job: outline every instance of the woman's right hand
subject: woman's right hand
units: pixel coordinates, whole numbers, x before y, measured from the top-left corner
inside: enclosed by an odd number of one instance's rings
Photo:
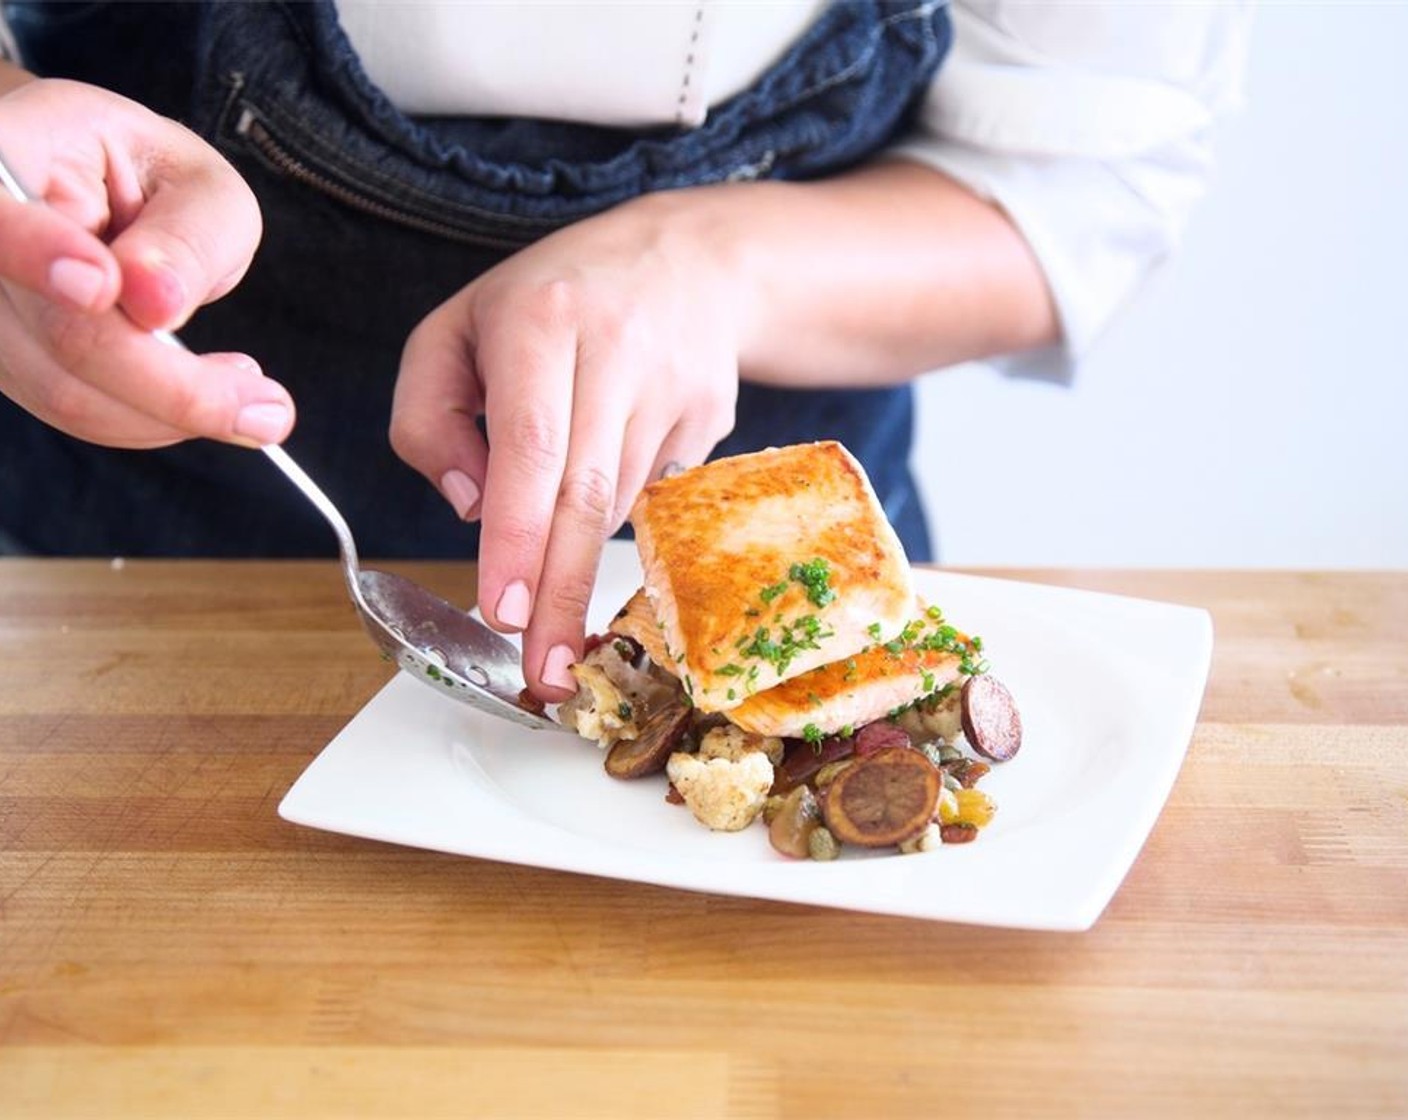
[[[223,158],[188,129],[110,91],[75,82],[29,78],[0,97],[0,152],[34,202],[26,205],[0,190],[0,391],[46,423],[86,441],[126,448],[163,446],[196,436],[247,444],[279,443],[293,426],[293,404],[285,388],[263,375],[254,359],[242,354],[195,355],[164,343],[150,332],[177,329],[200,306],[228,292],[245,275],[262,230],[257,203],[243,180]],[[19,73],[0,62],[0,88]]]

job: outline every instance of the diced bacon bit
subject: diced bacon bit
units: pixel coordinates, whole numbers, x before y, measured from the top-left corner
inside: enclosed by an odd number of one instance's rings
[[[624,660],[634,661],[640,656],[641,646],[635,639],[610,631],[603,633],[589,635],[584,639],[583,660],[601,645],[623,643],[621,648]],[[629,657],[625,653],[625,647],[629,647]]]
[[[971,759],[964,758],[942,764],[942,769],[952,776],[963,788],[968,789],[975,787],[979,780],[990,772],[991,768],[989,764]]]
[[[853,737],[829,737],[815,744],[799,740],[787,741],[787,748],[782,763],[777,767],[772,792],[776,794],[784,794],[799,785],[810,782],[819,770],[828,763],[853,756],[855,741]]]
[[[862,727],[855,735],[855,754],[860,757],[866,757],[888,747],[910,747],[911,743],[908,735],[901,728],[887,720],[880,720]]]
[[[952,823],[940,825],[940,833],[943,844],[952,844],[967,843],[977,839],[979,829],[974,825],[965,823]]]
[[[543,701],[537,697],[525,687],[519,694],[519,706],[540,716],[546,715],[546,707]]]

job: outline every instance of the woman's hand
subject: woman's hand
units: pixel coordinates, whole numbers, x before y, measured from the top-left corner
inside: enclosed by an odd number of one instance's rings
[[[463,518],[482,518],[478,599],[486,619],[502,631],[524,631],[524,672],[533,691],[555,701],[576,691],[567,666],[580,656],[585,616],[604,542],[623,523],[640,488],[672,464],[697,465],[732,428],[737,390],[741,295],[732,273],[681,194],[645,197],[552,234],[489,271],[432,313],[413,333],[404,352],[390,434],[396,452],[435,484]],[[484,416],[488,442],[475,422]]]
[[[788,387],[867,387],[894,384],[948,364],[1050,343],[1060,337],[1053,304],[1031,251],[1006,214],[936,171],[903,162],[878,162],[826,181],[719,184],[649,195],[554,234],[493,269],[436,310],[415,330],[404,353],[393,413],[392,442],[401,457],[432,480],[463,518],[481,516],[480,605],[487,619],[502,630],[524,630],[524,671],[535,693],[560,700],[576,688],[566,668],[576,655],[602,543],[621,523],[640,488],[669,464],[697,465],[732,426],[740,367],[750,380]],[[474,424],[480,414],[487,420],[487,445]]]
[[[179,327],[200,306],[226,293],[244,275],[262,230],[256,201],[239,176],[217,153],[185,128],[111,92],[77,82],[30,79],[0,62],[0,87],[13,86],[0,100],[0,151],[35,203],[26,206],[0,191],[0,391],[41,419],[76,437],[110,446],[155,447],[195,436],[257,444],[280,441],[293,425],[293,404],[283,387],[263,376],[253,359],[241,354],[197,356],[164,344],[149,332]]]

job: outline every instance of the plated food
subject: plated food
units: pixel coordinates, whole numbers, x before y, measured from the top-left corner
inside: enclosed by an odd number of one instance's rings
[[[918,599],[908,561],[860,465],[839,443],[822,441],[723,459],[654,483],[645,489],[631,512],[644,574],[643,584],[573,668],[580,692],[559,708],[559,718],[606,749],[606,771],[619,779],[666,773],[670,794],[710,828],[732,832],[765,820],[774,848],[789,856],[833,859],[845,846],[917,851],[974,838],[997,808],[976,784],[992,763],[1006,761],[1021,747],[1021,718],[1009,691],[988,673],[982,642],[951,625],[938,606]]]

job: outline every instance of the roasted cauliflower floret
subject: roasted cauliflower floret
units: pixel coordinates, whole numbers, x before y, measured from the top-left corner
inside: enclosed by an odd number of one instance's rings
[[[704,735],[700,742],[698,754],[701,759],[721,758],[736,762],[749,752],[762,751],[773,765],[781,763],[785,747],[781,738],[774,736],[766,736],[746,731],[731,724],[712,727]]]
[[[635,739],[639,733],[634,709],[601,667],[588,659],[571,667],[571,672],[578,682],[578,692],[558,708],[558,718],[566,726],[574,728],[582,737],[596,741],[603,748],[608,748],[621,739]]]
[[[761,812],[773,782],[773,765],[761,750],[745,751],[737,760],[719,757],[705,759],[683,752],[672,753],[667,766],[667,775],[697,820],[711,829],[719,831],[739,831],[751,824]]]
[[[559,721],[606,749],[621,739],[635,739],[648,715],[674,701],[680,692],[680,684],[647,661],[642,667],[635,664],[636,649],[627,640],[603,640],[570,669],[579,684],[578,693],[558,707]]]
[[[917,835],[898,844],[898,850],[905,854],[912,854],[937,850],[942,844],[942,836],[939,825],[932,821],[924,830]]]

